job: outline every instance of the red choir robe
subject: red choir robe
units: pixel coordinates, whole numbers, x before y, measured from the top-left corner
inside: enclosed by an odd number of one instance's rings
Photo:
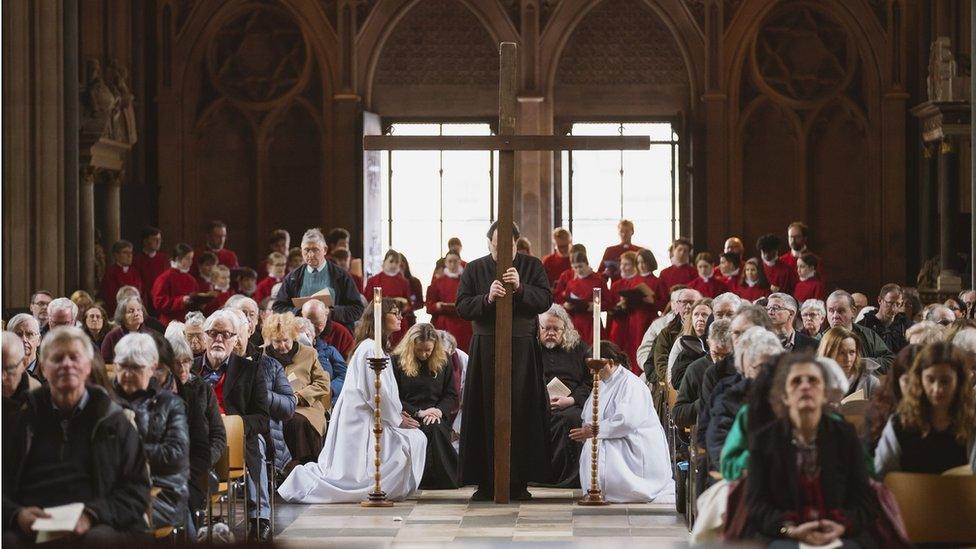
[[[666,294],[666,299],[670,301],[670,292],[672,287],[679,284],[687,284],[699,277],[695,265],[687,264],[680,266],[670,266],[662,270],[659,277],[662,289]]]
[[[205,252],[211,252],[215,254],[217,258],[218,264],[224,265],[232,270],[240,267],[236,253],[225,247],[218,250],[211,250],[205,246],[195,250],[194,257],[194,261],[190,273],[199,279],[199,257]]]
[[[736,281],[735,285],[732,287],[732,291],[742,299],[752,302],[763,297],[767,297],[771,292],[768,286],[761,286],[758,284],[750,286],[743,281]]]
[[[268,277],[269,275],[267,267],[267,257],[259,261],[256,271],[257,275],[257,279],[259,282]]]
[[[265,276],[256,286],[253,298],[258,304],[265,298],[271,295],[271,292],[276,283],[282,282],[280,278],[269,276]]]
[[[141,251],[134,256],[132,265],[139,272],[142,279],[142,289],[146,292],[147,304],[153,310],[152,296],[149,293],[153,287],[155,280],[170,268],[170,259],[166,253],[158,251],[151,257],[143,251]]]
[[[570,256],[561,256],[556,250],[545,256],[542,260],[545,271],[551,288],[554,288],[561,274],[571,268]]]
[[[659,291],[657,278],[652,274],[644,276],[636,275],[630,278],[621,278],[611,284],[610,293],[605,309],[614,308],[609,316],[608,329],[608,338],[619,346],[628,355],[631,371],[638,375],[643,371],[637,363],[636,351],[640,344],[645,331],[656,316],[656,305],[638,301],[628,301],[623,308],[617,310],[616,306],[621,297],[619,291],[634,288],[643,283],[653,290],[656,298]]]
[[[799,305],[808,299],[814,299],[825,300],[827,295],[825,286],[819,274],[815,274],[814,276],[806,280],[800,280],[796,283],[793,294]]]
[[[619,268],[620,258],[623,253],[630,251],[639,251],[644,248],[636,245],[620,243],[606,248],[600,263],[599,272],[606,278],[614,280],[621,278]]]
[[[124,286],[133,286],[137,288],[143,293],[142,278],[140,272],[132,266],[126,267],[122,267],[116,263],[108,267],[103,277],[100,290],[100,294],[105,304],[110,316],[114,314],[116,307],[116,295],[119,289]]]
[[[696,290],[704,297],[713,298],[730,291],[730,288],[723,282],[711,276],[707,281],[699,276],[692,281],[688,283],[688,288]]]
[[[351,356],[355,342],[353,336],[346,327],[330,318],[327,322],[326,327],[320,336],[325,342],[334,347],[348,360]]]
[[[593,272],[585,278],[574,277],[567,283],[565,288],[558,296],[554,296],[554,300],[559,303],[566,303],[572,299],[587,303],[591,303],[593,299],[593,289],[598,288],[602,289],[604,309],[611,305],[607,303],[608,291],[605,280],[600,274]],[[568,310],[574,326],[580,334],[582,340],[592,346],[593,342],[593,326],[592,311],[586,310],[583,306],[579,306],[578,310]],[[606,335],[601,326],[601,333],[595,336],[602,338]]]
[[[763,259],[763,269],[770,286],[776,286],[779,292],[783,292],[791,295],[798,280],[795,263],[792,266],[787,262],[777,259],[772,265],[768,265]]]
[[[234,288],[229,288],[226,290],[222,291],[214,289],[213,291],[216,292],[216,296],[204,307],[204,312],[207,316],[220,309],[224,306],[229,298],[235,294]]]
[[[437,329],[446,331],[453,335],[457,341],[457,347],[467,353],[472,335],[472,327],[470,322],[459,317],[454,306],[438,310],[436,306],[437,302],[455,304],[460,278],[460,273],[456,276],[452,276],[446,272],[443,275],[433,280],[427,291],[426,302],[426,309],[432,316],[432,323]]]
[[[798,256],[794,256],[792,250],[788,250],[787,252],[779,257],[778,261],[790,266],[793,273],[796,274],[796,268]],[[818,263],[816,271],[821,280],[826,280],[826,271],[825,271],[822,257],[806,249],[800,253],[800,256],[805,255],[813,255],[817,257]]]
[[[609,292],[604,298],[607,305],[603,308],[608,309],[607,338],[618,345],[622,349],[626,349],[629,342],[629,318],[633,311],[630,307],[616,308],[621,298],[619,291],[635,288],[642,280],[636,275],[628,278],[621,277],[610,284]]]
[[[407,302],[402,305],[401,312],[402,316],[401,329],[391,335],[391,346],[397,344],[410,326],[409,318],[413,316],[411,283],[400,272],[394,276],[381,272],[370,277],[367,281],[364,293],[367,301],[371,302],[374,288],[380,287],[384,298],[401,298]]]
[[[160,321],[165,325],[172,321],[184,321],[187,310],[183,297],[198,291],[197,282],[190,274],[181,272],[177,269],[171,267],[156,279],[151,289],[152,301]]]
[[[349,272],[348,273],[353,280],[358,290],[362,293],[364,293],[364,283],[363,279],[360,275]]]
[[[723,283],[729,288],[734,290],[734,286],[736,285],[741,273],[741,269],[738,269],[730,275],[725,275],[717,266],[713,271],[713,278]]]
[[[561,273],[557,279],[553,289],[554,302],[558,302],[557,296],[565,293],[566,286],[575,276],[574,272],[570,267]]]

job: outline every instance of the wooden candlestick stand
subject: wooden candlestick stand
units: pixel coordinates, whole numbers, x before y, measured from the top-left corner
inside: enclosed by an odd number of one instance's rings
[[[586,494],[578,501],[578,505],[593,506],[609,505],[605,498],[599,485],[598,474],[598,441],[597,437],[599,432],[599,372],[607,363],[607,359],[587,359],[586,363],[593,376],[592,422],[591,455],[591,485]]]
[[[373,490],[368,495],[366,500],[361,502],[362,507],[392,507],[394,503],[387,499],[387,495],[381,488],[381,437],[383,430],[381,422],[381,373],[386,367],[388,357],[381,357],[368,359],[369,367],[374,371],[375,379],[374,385],[375,391],[374,404],[375,404],[373,432],[375,437],[374,456],[374,463],[375,469]]]

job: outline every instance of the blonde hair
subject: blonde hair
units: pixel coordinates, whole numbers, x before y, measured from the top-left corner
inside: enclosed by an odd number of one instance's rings
[[[416,342],[433,342],[433,350],[427,361],[427,367],[435,378],[447,364],[447,355],[439,334],[432,324],[424,323],[419,323],[409,329],[392,353],[398,360],[398,368],[404,372],[408,377],[417,377],[420,372],[420,364],[417,359],[414,351]]]
[[[688,317],[684,320],[682,328],[681,335],[686,336],[696,336],[694,329],[693,314],[695,309],[696,309],[700,306],[707,306],[712,311],[714,311],[713,300],[710,298],[701,298],[694,303],[691,308]],[[706,332],[703,336],[707,335],[707,326],[706,328]]]
[[[897,412],[904,428],[921,433],[924,437],[928,435],[932,428],[932,407],[922,385],[922,375],[925,369],[935,366],[945,365],[951,368],[956,376],[956,387],[949,413],[952,420],[951,427],[956,442],[963,445],[969,444],[976,429],[976,402],[966,355],[960,350],[945,342],[938,342],[924,347],[915,358],[912,366],[908,372],[909,382],[904,395],[897,408]]]
[[[817,356],[833,359],[839,363],[837,359],[840,352],[840,346],[845,339],[854,339],[856,347],[855,370],[852,374],[859,374],[862,367],[863,352],[861,346],[861,341],[854,332],[841,326],[835,326],[824,333],[817,350]]]
[[[264,342],[268,344],[274,339],[281,339],[285,338],[293,340],[297,340],[302,331],[302,327],[296,316],[290,312],[279,314],[273,314],[269,316],[264,320],[261,331]]]

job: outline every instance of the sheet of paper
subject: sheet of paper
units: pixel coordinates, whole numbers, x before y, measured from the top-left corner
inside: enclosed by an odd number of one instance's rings
[[[850,395],[844,398],[841,402],[843,404],[848,402],[855,401],[864,400],[865,398],[864,389],[859,389]]]
[[[553,377],[551,381],[547,384],[547,388],[550,398],[557,397],[568,397],[571,393],[570,389],[562,382],[557,377]]]
[[[49,514],[51,518],[39,518],[33,523],[32,527],[33,531],[42,532],[73,531],[84,509],[84,504],[79,502],[45,509],[45,512]]]

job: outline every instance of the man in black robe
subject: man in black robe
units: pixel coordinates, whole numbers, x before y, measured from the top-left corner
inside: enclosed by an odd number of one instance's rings
[[[579,470],[580,454],[584,443],[572,440],[569,435],[571,430],[583,427],[583,406],[592,391],[592,374],[585,363],[592,351],[581,339],[564,308],[555,304],[548,312],[540,316],[540,330],[539,337],[542,347],[543,371],[544,379],[547,383],[556,377],[569,391],[569,396],[550,394],[550,435],[552,474],[552,485],[563,488],[580,488]]]
[[[548,417],[548,400],[542,373],[541,348],[537,338],[537,315],[547,311],[552,303],[552,296],[542,263],[537,257],[513,253],[513,267],[507,270],[501,281],[496,279],[497,240],[496,223],[489,228],[490,254],[469,263],[462,274],[456,300],[456,310],[461,318],[472,321],[473,332],[469,352],[470,356],[464,393],[460,451],[462,485],[478,484],[473,500],[489,500],[493,498],[495,327],[495,300],[505,295],[505,282],[513,286],[511,414],[511,471],[510,484],[512,499],[523,500],[531,497],[526,488],[528,481],[545,482],[549,480]],[[520,234],[516,226],[513,230],[513,247]]]

